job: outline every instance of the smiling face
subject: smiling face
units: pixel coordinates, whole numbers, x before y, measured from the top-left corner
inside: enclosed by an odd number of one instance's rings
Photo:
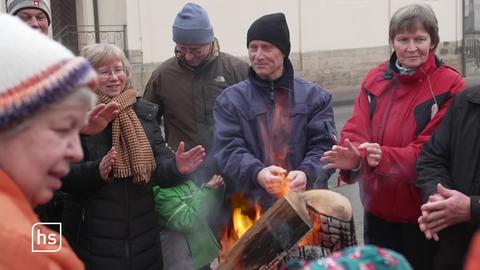
[[[397,56],[398,61],[402,67],[417,69],[417,68],[428,60],[428,56],[430,52],[434,47],[432,43],[430,35],[423,28],[419,27],[415,31],[411,32],[403,32],[396,35],[393,39],[392,44]]]
[[[96,68],[98,75],[98,89],[103,92],[107,96],[112,98],[118,96],[124,89],[126,84],[127,76],[125,68],[123,65],[121,60],[113,60],[104,65],[100,66],[101,67]]]
[[[61,101],[40,112],[23,127],[18,131],[0,133],[0,168],[6,172],[19,186],[33,207],[46,203],[53,197],[53,191],[61,188],[61,178],[69,173],[70,163],[79,161],[83,158],[83,154],[79,138],[79,131],[85,125],[88,106],[65,101]]]
[[[252,67],[258,76],[264,79],[271,80],[277,79],[282,76],[283,72],[283,65],[285,56],[280,49],[276,47],[272,44],[268,42],[260,40],[251,40],[248,45],[248,49],[249,57]]]
[[[40,31],[46,35],[48,34],[48,30],[49,26],[48,22],[48,18],[47,16],[42,10],[33,8],[25,8],[27,9],[22,9],[16,13],[17,18],[18,17],[32,28]]]

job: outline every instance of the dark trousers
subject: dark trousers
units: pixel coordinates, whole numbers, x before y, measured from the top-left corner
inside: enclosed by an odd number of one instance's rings
[[[365,212],[364,219],[364,239],[365,243],[391,249],[398,252],[404,256],[415,270],[433,270],[433,259],[435,255],[437,247],[437,243],[435,241],[426,239],[424,234],[420,230],[418,224],[394,222],[389,222],[373,215],[369,213]]]

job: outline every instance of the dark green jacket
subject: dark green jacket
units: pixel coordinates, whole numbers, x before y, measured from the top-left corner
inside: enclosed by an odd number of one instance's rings
[[[163,62],[152,74],[145,91],[144,97],[148,100],[159,105],[157,120],[164,119],[166,141],[172,147],[176,148],[180,141],[184,141],[188,148],[201,144],[209,151],[213,138],[213,106],[216,98],[224,89],[245,79],[248,73],[248,64],[241,60],[225,53],[219,53],[218,57],[213,57],[210,61],[195,69],[186,67],[174,57]]]

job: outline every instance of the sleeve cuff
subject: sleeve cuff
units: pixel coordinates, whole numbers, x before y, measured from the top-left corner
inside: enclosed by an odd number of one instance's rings
[[[473,222],[478,223],[480,222],[480,196],[471,196],[470,199],[470,203],[471,219]]]
[[[258,166],[254,168],[253,171],[252,183],[254,187],[259,188],[263,188],[257,181],[257,177],[258,173],[265,167],[259,166]]]

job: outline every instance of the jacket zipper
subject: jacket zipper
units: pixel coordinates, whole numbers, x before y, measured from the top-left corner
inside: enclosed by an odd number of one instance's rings
[[[126,200],[127,214],[127,240],[125,243],[125,251],[128,265],[130,266],[131,259],[130,258],[130,221],[129,201],[127,181],[124,181],[124,187]]]

